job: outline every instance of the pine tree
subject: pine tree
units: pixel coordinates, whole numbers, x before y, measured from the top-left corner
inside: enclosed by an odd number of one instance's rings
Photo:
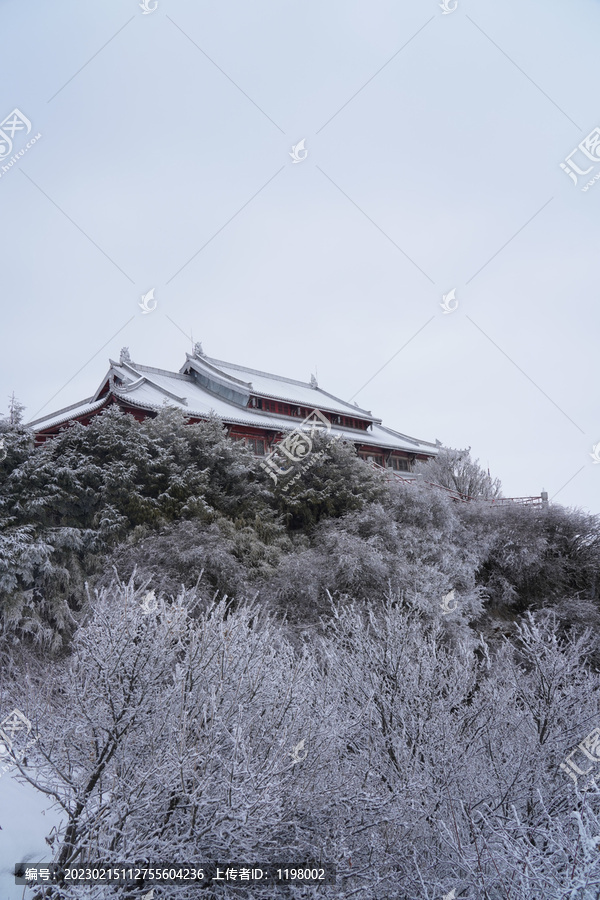
[[[20,403],[13,392],[10,398],[8,421],[11,427],[16,427],[22,424],[25,407],[22,403]]]

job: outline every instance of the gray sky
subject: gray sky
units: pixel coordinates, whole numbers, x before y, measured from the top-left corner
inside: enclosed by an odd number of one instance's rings
[[[135,362],[175,370],[183,364],[191,331],[208,355],[306,381],[316,370],[321,388],[370,409],[392,429],[465,448],[502,480],[505,496],[538,494],[543,486],[556,501],[600,513],[600,467],[589,456],[600,439],[597,363],[600,182],[580,190],[600,169],[600,144],[572,157],[579,169],[593,168],[576,186],[559,165],[599,125],[598,58],[599,0],[463,1],[445,15],[437,0],[292,2],[163,0],[146,15],[135,0],[0,1],[3,71],[0,86],[0,121],[17,108],[32,122],[32,133],[16,132],[12,154],[0,162],[0,237],[3,283],[0,353],[0,407],[13,389],[27,408],[28,419],[91,395],[124,344]],[[137,303],[153,287],[158,306],[145,316]],[[441,296],[454,289],[458,308],[444,315]],[[38,133],[43,135],[4,173],[2,167]],[[288,153],[303,138],[308,156],[295,164]]]

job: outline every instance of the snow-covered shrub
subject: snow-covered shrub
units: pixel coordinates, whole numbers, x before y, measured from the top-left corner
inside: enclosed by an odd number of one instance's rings
[[[465,527],[478,536],[483,548],[477,579],[494,607],[522,613],[528,609],[538,609],[549,604],[555,605],[563,600],[573,601],[570,606],[571,621],[578,621],[576,598],[582,601],[582,623],[588,614],[585,603],[598,605],[600,582],[597,577],[600,566],[600,517],[554,505],[545,508],[510,505],[498,507],[475,503],[459,505],[457,512]]]
[[[264,521],[257,526],[234,522],[215,513],[211,522],[196,518],[167,524],[157,531],[146,528],[138,528],[105,558],[102,573],[93,581],[97,587],[106,587],[112,582],[114,568],[121,579],[128,581],[135,569],[135,585],[151,582],[153,588],[170,596],[176,596],[183,587],[190,588],[195,585],[199,575],[203,573],[202,583],[229,595],[241,596],[249,593],[253,585],[259,585],[276,571],[283,552],[291,546],[283,528],[273,524],[270,529]],[[268,539],[268,543],[258,537],[258,530]]]
[[[496,652],[475,634],[463,633],[453,645],[446,640],[445,622],[426,619],[417,607],[391,595],[371,611],[362,603],[334,604],[328,631],[292,647],[283,628],[257,604],[242,602],[231,611],[223,601],[199,609],[196,592],[183,592],[176,601],[152,603],[130,583],[100,592],[75,638],[71,657],[49,664],[44,682],[12,681],[11,700],[32,720],[37,740],[28,763],[19,762],[21,774],[57,800],[67,820],[52,842],[56,860],[63,862],[143,861],[196,859],[265,862],[322,859],[337,866],[337,885],[319,891],[320,896],[364,900],[430,900],[451,892],[470,900],[594,900],[600,888],[599,838],[600,791],[582,791],[560,768],[561,761],[591,730],[600,717],[600,676],[588,667],[589,635],[561,638],[552,615],[531,615]],[[272,888],[254,888],[238,896],[270,897]],[[168,888],[176,898],[191,897],[196,888]],[[60,896],[77,896],[68,888]]]
[[[446,645],[441,622],[425,623],[421,615],[390,597],[381,616],[357,607],[338,607],[322,649],[326,670],[338,686],[341,722],[346,726],[346,748],[340,763],[349,786],[361,786],[362,801],[347,827],[346,853],[355,871],[370,872],[370,885],[358,897],[421,898],[439,897],[456,887],[456,897],[513,900],[594,900],[600,890],[600,859],[591,851],[600,833],[600,793],[582,795],[558,768],[567,751],[588,733],[600,714],[600,678],[586,663],[590,637],[580,636],[561,641],[552,617],[532,618],[498,654],[491,654],[484,642],[468,635],[457,648]]]
[[[353,445],[332,439],[322,434],[316,434],[313,439],[313,450],[305,462],[296,463],[296,474],[300,476],[296,482],[293,474],[280,478],[274,488],[276,507],[282,514],[286,525],[292,530],[302,530],[309,533],[319,521],[325,518],[338,518],[349,511],[362,508],[365,504],[385,495],[385,485],[371,467],[357,456]],[[287,477],[291,486],[287,485]]]

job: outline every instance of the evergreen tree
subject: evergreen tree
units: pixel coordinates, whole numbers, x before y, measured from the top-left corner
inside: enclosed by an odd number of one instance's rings
[[[294,464],[292,473],[277,480],[274,490],[276,508],[282,513],[285,523],[292,531],[301,530],[309,533],[323,518],[338,518],[351,510],[362,508],[365,503],[382,497],[385,493],[385,484],[369,465],[358,457],[353,445],[332,439],[318,432],[312,439],[312,450],[306,458]]]
[[[23,414],[25,407],[15,396],[14,391],[10,397],[8,423],[13,427],[21,425],[23,420]]]

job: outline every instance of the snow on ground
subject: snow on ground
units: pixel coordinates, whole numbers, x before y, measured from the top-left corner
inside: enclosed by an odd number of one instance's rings
[[[54,826],[58,827],[60,820],[59,810],[53,809],[51,799],[27,783],[17,779],[11,772],[6,772],[0,779],[0,900],[22,900],[27,889],[14,883],[14,866],[16,862],[48,862],[52,860],[52,851],[44,839]]]

